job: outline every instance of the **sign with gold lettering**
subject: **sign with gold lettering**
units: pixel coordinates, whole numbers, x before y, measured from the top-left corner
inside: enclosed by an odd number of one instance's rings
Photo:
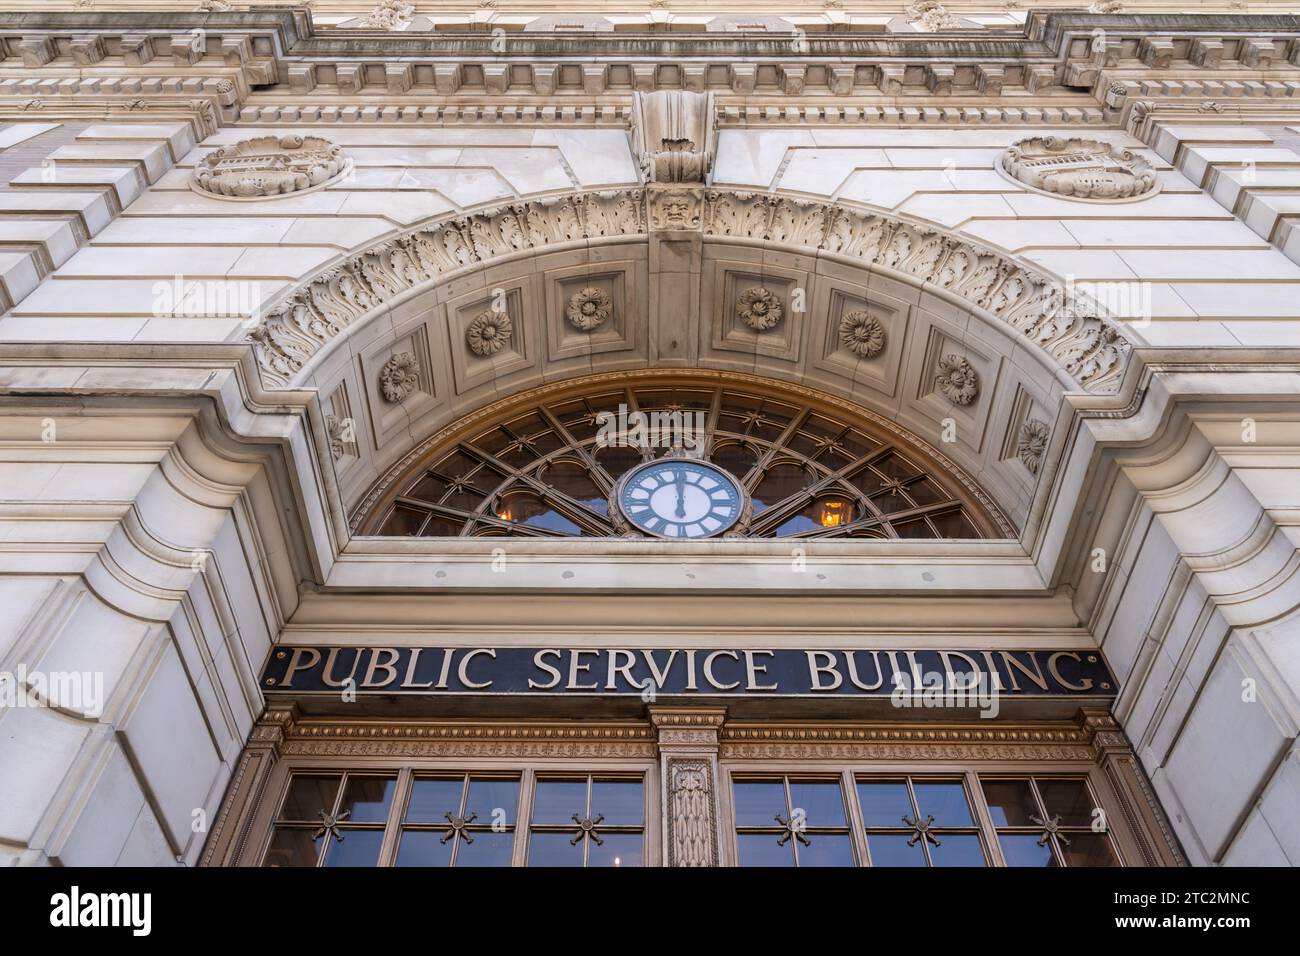
[[[901,707],[909,701],[966,695],[975,707],[981,698],[1029,697],[1108,698],[1115,696],[1114,680],[1097,650],[969,650],[793,649],[430,647],[330,647],[284,646],[274,648],[263,675],[264,691],[301,694],[342,692],[429,695],[648,695],[674,697],[752,696],[843,697],[894,697]]]

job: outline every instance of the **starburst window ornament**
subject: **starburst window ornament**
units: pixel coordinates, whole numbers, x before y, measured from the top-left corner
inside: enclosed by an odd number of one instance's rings
[[[478,818],[476,813],[471,814],[467,817],[458,816],[448,812],[443,815],[449,822],[451,827],[439,842],[444,844],[460,835],[468,845],[475,841],[466,828]]]
[[[811,846],[811,841],[805,832],[805,825],[796,819],[794,813],[786,820],[779,813],[775,817],[776,822],[785,829],[777,841],[777,846],[783,846],[793,838],[799,843],[805,846]]]
[[[338,826],[348,820],[351,815],[351,810],[344,810],[336,815],[320,810],[319,814],[322,826],[313,834],[313,840],[317,840],[326,835],[332,836],[337,841],[342,842],[343,838]]]
[[[912,828],[914,832],[912,836],[907,842],[907,846],[914,846],[921,840],[927,841],[935,846],[940,846],[942,842],[931,832],[931,828],[934,823],[934,817],[927,814],[923,822],[918,813],[914,819],[909,819],[905,814],[901,818],[904,824]]]
[[[602,847],[604,842],[597,832],[597,827],[604,819],[604,815],[598,815],[594,817],[582,817],[575,813],[572,818],[578,826],[578,831],[570,841],[570,845],[577,845],[583,838],[589,838]]]
[[[1037,842],[1039,846],[1045,846],[1053,835],[1066,846],[1072,845],[1070,839],[1060,830],[1061,824],[1059,814],[1050,816],[1045,820],[1031,813],[1028,818],[1043,828],[1044,832]]]

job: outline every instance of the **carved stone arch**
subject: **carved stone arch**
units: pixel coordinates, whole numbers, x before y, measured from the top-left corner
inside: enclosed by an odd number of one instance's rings
[[[474,269],[537,252],[556,252],[601,240],[635,239],[665,232],[752,243],[840,261],[898,277],[963,305],[972,313],[1014,335],[1085,392],[1107,394],[1117,391],[1132,347],[1105,313],[1068,284],[993,248],[931,226],[862,206],[772,194],[711,188],[652,186],[562,195],[512,203],[432,220],[339,260],[301,284],[274,305],[250,335],[266,385],[279,388],[298,384],[335,341],[384,307]]]

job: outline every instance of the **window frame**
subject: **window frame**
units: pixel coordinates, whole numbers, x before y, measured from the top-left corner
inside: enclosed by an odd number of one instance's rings
[[[719,826],[722,835],[721,862],[723,866],[740,866],[733,789],[736,779],[768,777],[839,777],[847,815],[856,866],[870,866],[869,840],[856,791],[858,778],[962,779],[988,867],[1008,867],[997,838],[999,829],[995,826],[980,783],[984,779],[1050,779],[1054,778],[1085,779],[1092,797],[1105,812],[1111,847],[1120,868],[1134,865],[1142,857],[1122,815],[1119,798],[1096,763],[1079,761],[928,761],[752,760],[719,760],[720,791],[718,804]]]
[[[294,774],[382,775],[395,773],[397,782],[384,826],[384,834],[376,868],[393,868],[402,829],[402,814],[409,800],[412,782],[416,776],[519,774],[520,800],[514,825],[511,867],[525,866],[535,783],[538,776],[600,776],[640,775],[644,782],[644,867],[662,866],[661,789],[659,761],[652,759],[596,758],[544,758],[528,756],[518,758],[398,757],[370,757],[341,754],[336,756],[285,756],[276,762],[261,793],[252,797],[256,804],[248,818],[246,835],[236,855],[235,866],[262,867],[274,833],[274,827]],[[341,800],[342,784],[334,806]]]

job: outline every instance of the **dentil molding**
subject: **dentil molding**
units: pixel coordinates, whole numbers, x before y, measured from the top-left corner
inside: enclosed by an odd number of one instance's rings
[[[935,228],[857,206],[750,192],[688,186],[648,187],[564,195],[503,205],[468,214],[453,214],[380,242],[329,267],[297,287],[269,311],[249,334],[266,385],[287,388],[329,343],[372,312],[415,290],[504,258],[603,240],[647,237],[658,231],[701,233],[706,236],[768,243],[774,246],[827,255],[906,279],[956,298],[1013,329],[1062,367],[1083,391],[1106,394],[1116,392],[1132,347],[1107,317],[1050,276],[990,248]]]

